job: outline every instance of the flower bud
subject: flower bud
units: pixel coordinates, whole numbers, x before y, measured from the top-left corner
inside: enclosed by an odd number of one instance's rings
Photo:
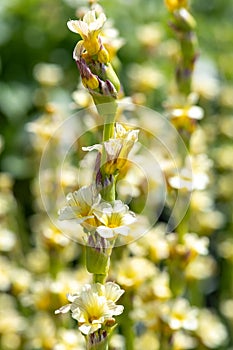
[[[99,52],[98,53],[98,61],[101,63],[105,63],[106,65],[109,61],[109,54],[107,50],[103,47],[101,47]]]
[[[187,0],[165,0],[165,4],[169,11],[174,11],[178,9],[183,7],[186,8],[187,6]]]
[[[82,80],[83,84],[87,87],[93,90],[97,89],[99,87],[99,83],[98,79],[95,75],[91,75],[88,79],[85,80],[85,85],[83,79]]]
[[[107,248],[107,244],[106,240],[101,237],[97,234],[89,236],[88,241],[89,246],[86,246],[86,266],[89,273],[100,275],[106,275],[108,272],[110,262]]]

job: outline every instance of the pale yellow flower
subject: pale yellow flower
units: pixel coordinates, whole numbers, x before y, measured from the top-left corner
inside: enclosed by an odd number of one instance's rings
[[[172,176],[168,179],[170,186],[176,189],[191,191],[196,190],[202,190],[206,189],[206,188],[209,183],[209,175],[208,173],[213,164],[212,160],[209,159],[206,154],[200,154],[195,156],[191,156],[186,159],[186,165],[180,171],[178,175]],[[191,163],[189,166],[189,162]]]
[[[79,34],[82,38],[82,44],[90,56],[96,55],[100,51],[101,43],[98,37],[101,31],[106,20],[106,17],[104,13],[100,13],[99,17],[97,19],[95,10],[91,10],[84,15],[83,20],[72,20],[68,21],[67,25],[70,30],[75,33]],[[76,56],[76,52],[78,48],[76,45],[74,52],[74,56]],[[80,45],[80,41],[79,43],[77,45]]]
[[[195,93],[191,93],[187,98],[181,95],[175,95],[171,98],[170,98],[166,104],[166,107],[168,112],[168,116],[177,129],[185,130],[192,134],[196,129],[196,122],[204,117],[204,110],[200,106],[196,105],[199,96]]]
[[[13,250],[16,244],[16,236],[14,232],[0,225],[0,251],[7,252]]]
[[[229,238],[225,239],[218,244],[218,254],[225,259],[229,260],[229,262],[233,263],[233,241],[232,237],[227,237]]]
[[[103,142],[103,144],[96,144],[92,146],[87,147],[83,147],[83,151],[89,151],[96,150],[100,152],[105,154],[104,164],[101,165],[104,170],[105,174],[113,174],[123,168],[127,161],[128,156],[135,143],[138,139],[139,130],[127,130],[122,124],[116,123],[113,137],[107,141]]]
[[[123,335],[118,334],[114,333],[111,337],[109,341],[110,349],[119,350],[125,350],[125,339]]]
[[[68,205],[63,208],[59,212],[59,220],[68,220],[75,219],[78,223],[84,225],[82,226],[87,226],[91,229],[95,228],[96,224],[95,219],[93,213],[93,207],[99,203],[101,198],[99,194],[96,194],[94,189],[92,185],[88,186],[84,186],[77,191],[68,194],[66,199]]]
[[[75,350],[80,349],[78,350],[83,350],[86,348],[85,345],[85,341],[84,337],[80,333],[73,329],[71,329],[59,328],[58,335],[58,341],[54,347],[53,350]]]
[[[163,272],[159,272],[155,277],[152,285],[153,291],[154,294],[156,298],[163,300],[169,299],[172,295],[169,284],[169,274],[165,271],[161,271]]]
[[[136,242],[132,245],[129,246],[129,249],[138,256],[149,256],[152,261],[157,262],[164,259],[167,259],[169,255],[169,244],[165,233],[165,229],[162,224],[158,225],[147,233]]]
[[[130,317],[136,322],[140,322],[144,324],[146,326],[147,330],[151,330],[156,331],[159,329],[160,323],[159,315],[161,306],[161,302],[157,300],[148,301],[144,301],[136,294],[134,297],[134,307],[132,311],[130,313]]]
[[[205,256],[197,255],[195,259],[188,263],[185,269],[185,274],[187,279],[192,280],[199,280],[206,279],[212,276],[216,273],[217,266],[216,265],[216,261],[209,255]]]
[[[222,345],[227,341],[227,331],[225,327],[216,314],[211,311],[207,309],[202,309],[204,310],[200,310],[199,318],[198,320],[198,324],[197,335],[200,337],[203,344],[209,348],[218,348]]]
[[[36,348],[48,350],[50,349],[54,349],[54,348],[56,341],[56,328],[53,320],[51,316],[45,312],[38,312],[38,310],[34,317],[30,323],[30,327],[27,328],[28,347],[31,349],[35,349]]]
[[[204,114],[204,112],[202,108],[198,106],[186,106],[188,107],[178,108],[178,107],[173,109],[170,114],[171,118],[187,118],[199,120],[203,118]]]
[[[43,63],[39,63],[34,67],[34,71],[33,71],[35,79],[42,85],[49,86],[55,86],[60,83],[63,77],[63,72],[60,66],[55,64]]]
[[[169,301],[165,304],[163,306],[161,309],[161,317],[164,321],[168,323],[169,327],[173,330],[185,329],[188,330],[196,330],[198,326],[198,322],[197,318],[198,314],[198,309],[190,306],[188,301],[186,299],[182,298],[177,298],[179,299]]]
[[[98,284],[100,283],[89,285],[91,284],[86,284],[83,288],[81,292],[73,295],[68,295],[68,299],[71,303],[66,305],[55,311],[56,314],[61,313],[72,312],[72,317],[78,321],[79,325],[79,329],[83,334],[87,335],[93,333],[102,327],[102,325],[109,321],[114,322],[113,317],[119,315],[123,312],[123,305],[116,305],[115,303],[120,297],[124,292],[118,285],[112,282],[109,282],[104,285]]]
[[[148,349],[159,350],[160,348],[160,343],[158,337],[154,332],[150,331],[149,332],[147,331],[139,337],[136,338],[135,345],[135,350]]]
[[[135,91],[144,93],[146,92],[150,92],[151,90],[158,89],[163,84],[164,80],[164,78],[162,74],[157,70],[153,67],[149,65],[136,64],[132,64],[129,69],[127,73],[128,76],[132,87]]]
[[[99,206],[94,209],[94,214],[97,218],[103,225],[97,226],[96,230],[102,238],[114,238],[118,235],[128,236],[130,229],[129,225],[136,221],[135,214],[129,210],[128,206],[119,200],[115,200],[112,204],[105,202],[101,203]]]
[[[173,333],[172,338],[172,349],[175,350],[183,350],[196,348],[197,344],[197,339],[196,339],[183,331],[177,331]]]
[[[119,287],[120,286],[115,283],[111,282],[108,282],[103,285],[99,283],[98,283],[95,285],[99,295],[105,296],[107,300],[109,300],[115,302],[119,299],[124,292],[124,290]]]
[[[116,269],[116,279],[119,283],[121,285],[125,288],[137,288],[143,284],[146,281],[153,277],[156,273],[156,269],[153,263],[148,260],[144,258],[132,257],[128,257],[123,259],[117,264]]]
[[[183,238],[184,244],[188,251],[193,253],[192,254],[195,256],[199,254],[202,255],[206,255],[208,254],[208,250],[209,240],[207,237],[197,237],[199,236],[195,233],[186,233]]]
[[[233,318],[233,299],[225,299],[221,301],[220,307],[221,313],[232,322]]]

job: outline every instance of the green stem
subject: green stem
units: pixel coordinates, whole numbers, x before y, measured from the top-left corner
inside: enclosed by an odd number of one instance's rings
[[[51,248],[49,252],[50,263],[49,266],[49,271],[52,278],[55,279],[57,275],[63,268],[63,264],[61,258],[60,260],[60,256],[56,250],[56,249]]]
[[[184,235],[189,232],[189,228],[190,214],[190,206],[187,210],[185,215],[180,223],[177,228],[177,230],[179,242],[182,242],[183,240]],[[186,200],[185,198],[184,200]]]
[[[99,283],[104,284],[106,280],[107,276],[107,274],[93,274],[93,283]]]
[[[111,120],[109,120],[112,116],[108,117],[110,118],[105,118],[107,119],[105,125],[104,123],[103,138],[103,142],[108,140],[113,137],[114,133],[114,119],[112,123]]]
[[[197,37],[195,31],[195,21],[191,14],[186,10],[178,10],[173,13],[173,21],[172,25],[178,41],[180,45],[180,57],[179,62],[176,69],[176,80],[179,92],[187,96],[190,94],[191,90],[192,77],[195,61],[197,57],[197,50],[198,44]]]
[[[116,180],[115,176],[113,176],[112,181],[110,184],[102,189],[101,194],[102,197],[105,201],[112,202],[115,200],[116,194],[115,186]],[[105,174],[102,175],[105,176]]]

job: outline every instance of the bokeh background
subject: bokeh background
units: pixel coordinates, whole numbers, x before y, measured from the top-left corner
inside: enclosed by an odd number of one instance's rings
[[[87,2],[78,0],[1,0],[0,7],[0,230],[0,305],[0,348],[4,350],[29,349],[83,349],[83,340],[75,329],[75,324],[71,319],[54,317],[54,310],[64,304],[67,292],[91,280],[83,266],[83,248],[57,231],[47,217],[41,201],[38,180],[40,160],[44,146],[57,126],[79,108],[88,106],[87,96],[79,91],[80,80],[76,65],[72,58],[72,50],[77,40],[76,36],[67,29],[66,22],[81,14]],[[233,114],[233,53],[232,49],[233,35],[233,4],[231,0],[216,0],[210,1],[192,0],[191,10],[197,22],[197,33],[199,41],[199,56],[193,77],[193,88],[199,95],[199,105],[205,110],[205,117],[200,123],[200,144],[205,140],[205,152],[212,161],[211,180],[204,198],[198,198],[198,202],[204,200],[211,202],[211,210],[200,214],[195,213],[200,234],[210,237],[210,252],[215,265],[202,290],[200,299],[194,298],[196,304],[200,303],[214,311],[223,326],[216,330],[222,341],[209,343],[202,340],[192,347],[199,349],[212,348],[228,350],[233,349],[233,241],[232,230]],[[174,35],[168,25],[169,14],[161,0],[124,0],[103,1],[99,2],[119,33],[121,48],[113,63],[119,75],[126,96],[131,96],[133,102],[142,104],[163,114],[164,104],[171,92],[174,79],[174,60],[178,49]],[[78,143],[74,153],[65,166],[62,187],[66,193],[77,188],[77,169],[83,156]],[[56,171],[43,174],[43,185],[49,193],[56,192]],[[59,162],[58,140],[54,140],[50,161]],[[116,338],[112,349],[123,349],[122,340]],[[89,133],[85,139],[86,143],[95,139]],[[140,349],[142,343],[138,342],[134,349]],[[129,256],[138,255],[135,249]],[[78,176],[85,180],[85,172]],[[153,350],[159,348],[155,343]]]

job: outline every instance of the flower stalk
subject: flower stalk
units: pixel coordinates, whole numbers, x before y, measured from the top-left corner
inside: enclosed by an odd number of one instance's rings
[[[93,284],[84,286],[81,292],[67,296],[71,303],[59,309],[56,313],[72,312],[72,317],[78,321],[79,329],[86,339],[86,350],[108,350],[108,336],[116,325],[114,317],[120,315],[123,311],[123,306],[114,304],[124,292],[116,283],[106,282],[108,275],[112,250],[118,235],[127,236],[130,230],[130,225],[136,220],[134,215],[124,203],[116,199],[116,180],[119,173],[126,163],[128,155],[137,139],[138,131],[125,129],[121,124],[115,123],[117,108],[116,100],[120,89],[120,82],[110,63],[110,56],[103,44],[100,34],[106,18],[102,12],[97,18],[95,11],[91,9],[81,20],[68,22],[68,28],[81,36],[82,40],[77,43],[73,53],[83,84],[92,97],[99,115],[103,118],[103,134],[102,143],[93,146],[83,147],[84,151],[98,150],[95,166],[93,182],[90,186],[85,186],[67,196],[67,206],[60,210],[59,215],[60,220],[74,220],[83,227],[85,234],[85,257],[87,271],[93,275]]]

